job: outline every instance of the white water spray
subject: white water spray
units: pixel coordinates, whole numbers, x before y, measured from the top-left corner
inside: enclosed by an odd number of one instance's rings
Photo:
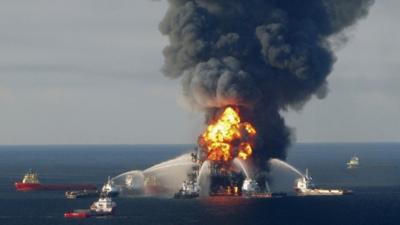
[[[178,165],[181,165],[191,163],[191,155],[188,153],[187,153],[173,159],[162,162],[151,167],[143,171],[144,172],[149,172],[157,170],[159,168],[167,168],[171,166],[174,167]]]
[[[209,166],[210,166],[209,161],[204,161],[199,171],[199,173],[197,179],[197,183],[200,184],[204,178],[206,176],[210,175],[210,171],[211,173]]]
[[[203,162],[201,167],[197,178],[197,182],[200,187],[200,196],[206,196],[209,194],[210,184],[210,176],[211,172],[210,167],[210,163],[208,160]]]
[[[169,160],[155,165],[142,171],[140,170],[134,170],[126,172],[112,178],[115,184],[126,189],[132,190],[136,190],[137,193],[143,192],[143,188],[146,188],[145,184],[146,179],[151,179],[155,178],[157,181],[157,185],[168,189],[172,191],[178,190],[183,180],[187,179],[187,174],[192,168],[195,164],[192,160],[190,153],[179,156],[179,157]],[[134,195],[140,195],[139,193]]]
[[[249,172],[247,166],[246,166],[244,161],[238,158],[234,158],[233,163],[236,166],[243,172],[246,177],[246,178],[250,178]]]
[[[149,168],[143,171],[143,172],[145,175],[154,173],[160,171],[158,170],[170,169],[174,167],[191,166],[195,165],[191,162],[183,162],[181,163],[172,163],[167,165],[154,167]]]
[[[275,159],[271,159],[267,162],[274,166],[281,167],[288,169],[292,171],[302,177],[306,176],[303,174],[297,169],[291,165],[281,160],[274,158]]]
[[[138,170],[131,170],[133,171],[129,171],[121,174],[112,178],[111,181],[115,181],[121,179],[119,178],[124,178],[128,176],[143,177],[144,177],[144,175],[142,171]]]

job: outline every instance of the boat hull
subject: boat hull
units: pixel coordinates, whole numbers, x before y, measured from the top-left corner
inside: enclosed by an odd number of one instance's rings
[[[199,197],[199,193],[185,193],[177,192],[179,193],[175,193],[174,196],[175,199],[192,199],[197,198]]]
[[[110,212],[98,212],[91,210],[77,210],[70,212],[68,212],[64,213],[64,218],[79,219],[83,219],[93,217],[101,217],[110,216],[114,215],[115,209],[114,209]]]
[[[31,191],[50,190],[95,190],[97,189],[95,185],[89,184],[48,184],[32,183],[28,183],[16,182],[15,185],[17,191]]]
[[[352,193],[353,192],[349,190],[335,189],[312,189],[305,191],[301,191],[297,189],[295,189],[296,192],[298,196],[336,196],[347,195],[351,195]]]
[[[283,192],[271,192],[273,193],[265,192],[243,192],[242,196],[249,198],[276,198],[287,197],[287,193]]]
[[[64,217],[67,218],[74,218],[81,219],[88,218],[92,215],[91,214],[90,212],[66,212],[65,214],[64,212]]]

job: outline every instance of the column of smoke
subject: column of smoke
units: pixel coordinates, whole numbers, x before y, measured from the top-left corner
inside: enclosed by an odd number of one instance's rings
[[[164,49],[165,63],[162,73],[171,78],[181,78],[184,98],[191,108],[206,112],[206,125],[226,106],[233,105],[238,106],[243,120],[251,122],[258,131],[252,161],[260,171],[267,169],[266,161],[271,158],[286,159],[286,150],[290,144],[291,133],[280,113],[289,108],[300,109],[313,96],[323,98],[327,92],[327,77],[332,70],[335,59],[331,44],[335,37],[343,36],[345,30],[356,23],[358,19],[366,16],[374,0],[169,0],[169,8],[160,26],[160,31],[169,37],[169,45]],[[345,42],[346,38],[337,38],[334,43]]]

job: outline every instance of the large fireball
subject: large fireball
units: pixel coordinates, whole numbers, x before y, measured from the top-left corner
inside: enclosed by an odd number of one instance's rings
[[[216,121],[210,124],[205,131],[200,137],[199,143],[202,148],[207,151],[207,159],[213,161],[229,161],[236,157],[246,160],[252,153],[252,143],[257,131],[250,123],[241,121],[238,111],[231,107],[227,107]]]

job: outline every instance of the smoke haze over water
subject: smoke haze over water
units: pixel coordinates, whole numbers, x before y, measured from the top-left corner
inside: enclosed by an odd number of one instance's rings
[[[172,78],[181,78],[184,98],[191,107],[205,111],[207,123],[224,107],[230,105],[239,106],[241,115],[245,121],[251,122],[257,130],[257,138],[252,159],[258,164],[266,166],[266,160],[273,157],[285,159],[286,149],[290,143],[290,131],[279,112],[290,108],[300,108],[313,96],[323,98],[327,92],[327,77],[330,73],[336,59],[331,47],[330,39],[341,34],[348,28],[367,15],[373,0],[246,0],[169,0],[169,9],[160,25],[160,30],[164,35],[168,35],[170,44],[164,49],[165,63],[163,70],[165,76]],[[334,42],[346,42],[345,37]]]

